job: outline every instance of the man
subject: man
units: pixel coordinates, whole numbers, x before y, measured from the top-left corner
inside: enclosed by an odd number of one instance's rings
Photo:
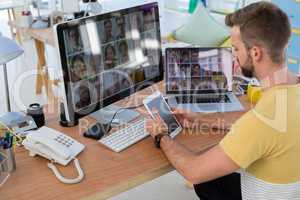
[[[73,54],[79,52],[83,50],[83,47],[80,35],[79,30],[75,28],[72,28],[68,33],[68,54]]]
[[[86,78],[87,76],[87,67],[85,63],[84,58],[83,59],[82,55],[77,55],[72,58],[72,63],[71,67],[72,67],[70,71],[71,73],[71,81],[74,82],[78,82]]]
[[[191,76],[194,77],[200,77],[198,76],[202,75],[200,71],[202,71],[200,69],[200,65],[198,64],[194,64],[192,65]]]
[[[155,23],[154,15],[153,14],[152,10],[144,10],[143,13],[144,29],[144,31],[148,31],[154,29],[155,27],[154,23]]]
[[[300,89],[299,78],[288,71],[285,59],[285,53],[291,33],[290,25],[286,14],[273,4],[266,2],[258,2],[250,5],[226,17],[226,23],[231,29],[231,38],[236,60],[245,76],[254,76],[261,81],[263,89],[263,96],[255,107],[244,115],[232,126],[230,131],[220,143],[201,155],[190,151],[165,134],[158,130],[162,127],[162,123],[154,123],[149,120],[147,124],[150,133],[177,171],[189,181],[193,183],[197,194],[201,200],[244,199],[300,199],[300,120]],[[196,114],[178,111],[174,111],[183,126],[190,127],[205,120],[207,121],[215,116],[206,117],[204,114],[200,116]],[[241,175],[233,173],[239,170]]]
[[[104,35],[105,37],[103,43],[107,43],[112,41],[113,40],[112,29],[112,23],[111,19],[108,19],[104,21],[104,25],[105,35]]]
[[[119,48],[118,47],[119,55],[119,60],[120,64],[123,64],[128,62],[129,60],[129,53],[128,46],[127,42],[123,40],[124,41],[119,42],[118,46]]]
[[[117,39],[124,39],[126,35],[125,26],[125,20],[124,16],[118,16],[120,17],[116,17],[116,22],[118,29]]]
[[[114,47],[115,46],[109,45],[108,44],[105,48],[104,55],[105,56],[104,59],[105,67],[104,65],[105,70],[108,70],[114,68],[117,64],[116,51]]]
[[[89,87],[88,82],[80,82],[78,88],[76,88],[75,97],[76,105],[76,109],[79,110],[84,108],[91,104],[91,99]]]

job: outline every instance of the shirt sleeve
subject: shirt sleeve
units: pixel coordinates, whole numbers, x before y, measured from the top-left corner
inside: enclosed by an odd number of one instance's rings
[[[271,150],[274,143],[274,138],[269,129],[265,124],[258,119],[252,111],[250,111],[243,116],[232,126],[231,130],[224,138],[220,143],[221,147],[228,156],[239,166],[244,169],[248,168],[249,166],[257,160],[262,158],[268,155]]]

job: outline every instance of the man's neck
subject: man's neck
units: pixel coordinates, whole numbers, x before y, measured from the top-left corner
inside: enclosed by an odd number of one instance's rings
[[[259,76],[258,77],[261,83],[262,88],[265,89],[271,88],[275,86],[282,85],[293,85],[299,83],[299,77],[289,71],[287,66],[284,64],[280,65],[276,65],[272,64],[274,65],[268,65],[269,67],[266,71]]]

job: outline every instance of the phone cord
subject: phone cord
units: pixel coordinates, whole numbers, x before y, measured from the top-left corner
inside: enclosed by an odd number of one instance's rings
[[[81,182],[83,180],[84,176],[83,170],[81,169],[80,164],[78,160],[78,159],[75,158],[74,161],[74,163],[78,173],[78,177],[73,179],[68,179],[62,176],[56,167],[53,163],[49,163],[47,164],[48,166],[53,172],[57,178],[57,179],[63,183],[68,184],[75,184]]]

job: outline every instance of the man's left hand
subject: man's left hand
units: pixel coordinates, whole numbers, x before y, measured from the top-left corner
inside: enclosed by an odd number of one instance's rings
[[[167,125],[163,122],[158,113],[155,113],[154,115],[155,119],[154,119],[149,115],[150,116],[146,118],[146,126],[147,130],[149,133],[153,138],[157,135],[161,133],[166,133],[168,132]]]

